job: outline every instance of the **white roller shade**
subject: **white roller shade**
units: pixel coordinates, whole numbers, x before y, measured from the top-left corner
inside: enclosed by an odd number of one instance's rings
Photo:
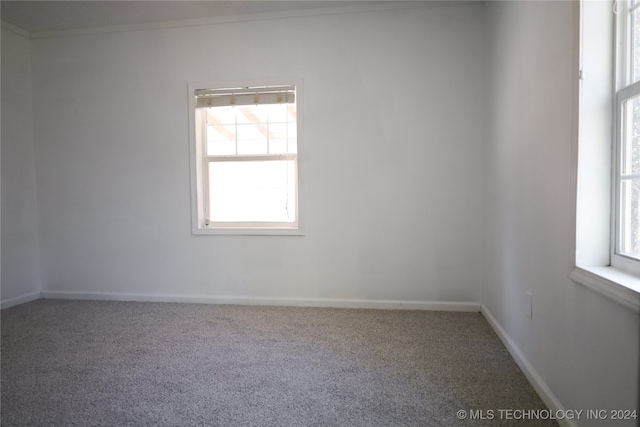
[[[195,91],[196,101],[196,108],[203,108],[240,105],[277,104],[295,103],[295,86],[274,86],[272,87],[252,87],[236,88],[214,89],[199,89]]]

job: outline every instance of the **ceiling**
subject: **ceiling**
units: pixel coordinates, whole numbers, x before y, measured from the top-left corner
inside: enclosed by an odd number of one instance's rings
[[[29,32],[42,32],[115,26],[148,24],[162,22],[208,18],[217,18],[278,12],[298,11],[307,11],[313,9],[360,4],[382,3],[379,1],[335,1],[331,0],[317,1],[310,0],[286,1],[250,1],[232,0],[222,1],[218,0],[200,1],[164,1],[154,0],[98,1],[94,0],[84,1],[5,1],[0,2],[2,20]]]

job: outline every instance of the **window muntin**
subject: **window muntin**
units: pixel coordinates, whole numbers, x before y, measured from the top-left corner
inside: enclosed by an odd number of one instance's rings
[[[197,214],[195,231],[218,230],[248,229],[255,230],[299,229],[298,176],[298,118],[295,85],[252,86],[219,88],[212,86],[196,86],[190,85],[190,96],[192,100],[194,136],[192,152],[196,158],[195,173],[196,187],[194,193],[197,200]]]

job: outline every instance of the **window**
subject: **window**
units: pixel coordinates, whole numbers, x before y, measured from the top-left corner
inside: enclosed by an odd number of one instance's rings
[[[575,4],[580,26],[576,28],[580,49],[576,54],[576,136],[574,148],[575,163],[576,225],[575,267],[570,275],[573,280],[635,311],[640,311],[640,265],[638,249],[638,136],[640,132],[640,101],[638,89],[640,73],[640,43],[632,43],[638,37],[635,3],[606,1],[598,2],[584,0]]]
[[[189,85],[192,156],[192,197],[194,201],[193,234],[300,234],[300,222],[298,168],[299,84],[269,84],[248,86],[238,85]]]
[[[615,6],[617,14],[617,52],[615,76],[616,80],[613,168],[614,173],[612,190],[614,202],[611,249],[611,265],[622,269],[640,273],[640,108],[640,0],[619,1]]]

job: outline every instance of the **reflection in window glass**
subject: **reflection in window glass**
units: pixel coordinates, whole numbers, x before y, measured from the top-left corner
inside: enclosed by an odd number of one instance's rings
[[[237,114],[237,124],[258,123],[268,123],[268,115],[269,105],[253,105],[251,106],[247,106],[235,107]]]
[[[220,107],[210,108],[206,109],[207,113],[206,119],[207,121],[207,125],[234,124],[236,123],[236,112],[234,107],[230,106],[226,106],[224,107]]]
[[[287,104],[271,104],[269,105],[262,105],[211,107],[207,109],[207,155],[248,155],[297,153],[297,133],[295,105]]]

